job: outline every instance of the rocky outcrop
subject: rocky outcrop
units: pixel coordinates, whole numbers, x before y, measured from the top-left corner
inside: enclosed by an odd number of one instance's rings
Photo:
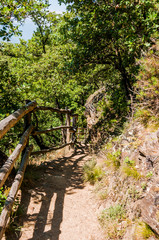
[[[121,239],[126,240],[143,240],[145,239],[154,240],[158,239],[159,231],[159,131],[152,131],[152,129],[145,128],[140,122],[136,121],[129,123],[120,136],[111,140],[100,152],[104,159],[104,167],[106,178],[106,189],[107,195],[106,199],[101,206],[101,210],[109,208],[118,204],[123,205],[130,223],[124,229],[125,219],[121,223],[123,232],[125,231]],[[147,232],[148,224],[153,231]],[[118,226],[118,232],[120,232],[120,223]],[[144,234],[148,234],[146,238],[143,238]],[[118,161],[118,165],[114,164]]]
[[[105,95],[105,87],[104,87],[100,89],[95,92],[91,95],[89,97],[86,102],[85,107],[85,115],[87,119],[87,125],[89,129],[97,123],[101,115],[101,111],[100,110],[98,111],[97,109],[99,101],[101,101]]]
[[[144,222],[150,226],[153,231],[159,235],[159,131],[151,132],[147,129],[147,130],[143,128],[140,124],[136,124],[130,128],[126,133],[122,147],[122,156],[123,160],[127,155],[130,160],[135,160],[136,165],[136,169],[141,173],[143,179],[146,183],[147,187],[146,186],[146,191],[141,194],[141,199],[134,202],[133,213],[135,215],[137,211],[141,213],[139,214]],[[155,237],[151,239],[156,239]]]
[[[159,236],[159,178],[154,185],[150,188],[150,190],[144,198],[145,199],[140,200],[140,202],[139,206],[141,210],[141,215],[144,222],[146,222]]]

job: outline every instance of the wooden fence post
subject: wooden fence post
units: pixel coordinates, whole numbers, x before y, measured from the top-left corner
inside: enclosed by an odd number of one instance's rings
[[[26,114],[24,118],[24,126],[23,133],[26,131],[31,124],[31,112],[30,112]],[[27,143],[23,151],[22,150],[22,154],[21,158],[23,158],[24,155],[27,147],[29,146],[29,139],[28,137]],[[27,104],[31,102],[30,100],[25,100],[26,105]]]
[[[81,132],[80,128],[78,128],[77,133],[77,141],[80,141],[80,130]]]
[[[86,140],[87,129],[85,128],[84,128],[84,144]]]
[[[71,141],[72,140],[73,146],[74,148],[74,145],[77,139],[76,137],[77,127],[77,123],[78,115],[73,115],[72,124],[73,130],[72,137]]]
[[[72,123],[73,131],[75,131],[76,127],[76,117],[74,115],[73,118]],[[72,135],[72,141],[74,145],[75,139],[75,132],[73,132]]]
[[[69,127],[70,127],[70,114],[68,111],[66,114],[66,126]],[[70,130],[71,129],[67,128],[66,133],[66,143],[69,143],[70,141]],[[67,150],[70,150],[70,146],[68,146]],[[67,110],[69,109],[67,108],[66,108]]]

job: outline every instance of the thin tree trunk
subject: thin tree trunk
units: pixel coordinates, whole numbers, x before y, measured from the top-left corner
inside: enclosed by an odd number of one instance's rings
[[[123,83],[124,89],[125,87],[126,96],[127,100],[130,100],[130,92],[131,88],[129,78],[126,73],[125,69],[121,69],[121,72],[120,70],[122,77]]]
[[[38,146],[39,146],[41,150],[44,149],[48,149],[48,147],[44,145],[42,138],[40,136],[32,135],[32,136],[36,142]]]
[[[130,78],[124,66],[123,67],[123,63],[119,49],[117,47],[117,54],[118,60],[116,64],[115,63],[116,70],[117,68],[120,72],[122,77],[122,84],[124,87],[126,95],[126,99],[129,100],[130,100],[130,92],[132,88],[131,86],[130,79]]]

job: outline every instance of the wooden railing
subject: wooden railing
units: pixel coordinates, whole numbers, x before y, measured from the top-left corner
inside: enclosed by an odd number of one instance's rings
[[[68,146],[73,146],[76,140],[76,135],[75,135],[77,128],[77,124],[78,114],[72,114],[71,110],[67,109],[58,109],[50,107],[38,106],[37,105],[36,101],[31,102],[27,100],[25,106],[18,110],[1,121],[0,122],[0,139],[2,139],[5,134],[13,127],[24,117],[24,131],[18,144],[12,153],[8,158],[0,170],[0,187],[1,189],[7,179],[13,168],[15,163],[21,154],[21,161],[19,169],[13,182],[11,188],[0,216],[0,240],[4,233],[10,218],[10,216],[14,202],[15,198],[23,180],[24,175],[27,164],[29,160],[29,156],[47,152],[59,149]],[[29,136],[31,135],[34,137],[41,134],[50,132],[61,129],[66,129],[65,143],[60,146],[56,147],[52,147],[45,149],[44,148],[39,151],[33,152],[33,145],[29,145]],[[32,114],[37,118],[35,112],[40,110],[47,111],[47,110],[58,113],[62,114],[66,114],[66,125],[52,128],[45,130],[39,130],[37,126],[34,128],[32,121]],[[72,119],[72,127],[71,124],[71,117]]]
[[[78,127],[77,133],[76,134],[76,138],[77,142],[81,142],[85,143],[86,140],[88,136],[88,132],[87,128]]]

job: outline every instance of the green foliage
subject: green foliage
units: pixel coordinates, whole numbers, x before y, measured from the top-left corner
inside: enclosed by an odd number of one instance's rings
[[[5,196],[3,192],[3,188],[1,188],[0,191],[0,215],[1,213],[3,208],[7,197]]]
[[[146,54],[145,53],[145,57],[140,60],[140,70],[139,74],[138,79],[135,85],[135,90],[137,93],[137,97],[136,95],[137,100],[136,107],[137,105],[137,110],[135,114],[135,117],[139,119],[145,126],[152,125],[155,123],[158,127],[159,123],[158,118],[158,109],[159,87],[159,43],[157,40],[156,43],[150,51]]]
[[[143,190],[144,191],[145,191],[147,187],[147,183],[145,182],[144,181],[141,185],[141,186]]]
[[[153,172],[151,171],[147,173],[146,176],[149,180],[153,175]]]
[[[0,80],[1,78],[0,85],[0,110],[1,108],[0,116],[0,120],[11,113],[14,109],[18,108],[18,101],[19,103],[21,99],[22,100],[20,95],[18,91],[18,85],[15,77],[11,72],[8,62],[7,58],[4,57],[0,55]]]
[[[101,128],[102,134],[114,136],[120,132],[129,110],[129,91],[135,81],[134,77],[138,71],[138,67],[136,63],[136,58],[140,56],[142,51],[152,45],[152,33],[156,32],[158,16],[156,1],[152,1],[144,0],[133,5],[130,1],[122,0],[116,5],[108,1],[103,3],[85,1],[82,5],[80,1],[73,2],[67,8],[72,11],[62,16],[48,12],[48,1],[32,1],[27,4],[25,0],[21,3],[17,1],[7,0],[3,0],[0,9],[2,13],[0,25],[6,21],[6,28],[1,37],[10,37],[15,31],[12,29],[13,21],[10,26],[6,18],[12,14],[20,22],[29,15],[37,26],[32,38],[28,41],[21,40],[20,44],[11,44],[1,43],[0,66],[0,76],[1,80],[0,85],[0,118],[2,119],[24,104],[25,99],[35,100],[41,105],[56,107],[61,108],[67,107],[79,114],[79,119],[78,124],[81,126],[86,126],[86,120],[84,114],[84,105],[88,96],[101,87],[105,87],[106,91],[106,95],[98,104],[98,110],[102,112],[102,116],[96,128]],[[158,61],[146,64],[150,76],[150,80],[144,75],[147,82],[145,86],[139,77],[136,87],[142,97],[139,101],[146,101],[145,91],[146,87],[151,88],[152,83],[155,94],[150,93],[148,98],[153,99],[155,105],[158,95]],[[57,126],[63,124],[66,119],[52,114],[52,118],[42,112],[38,114],[40,128],[46,129],[52,126],[52,122]],[[59,131],[55,137],[50,134],[42,136],[47,145],[59,144],[61,140]],[[116,156],[116,153],[108,153],[108,159],[107,163],[111,162],[114,167],[120,167],[120,156]],[[141,107],[140,118],[153,120],[149,109],[144,107],[144,114]],[[153,53],[157,56],[158,52],[157,46]],[[17,133],[21,127],[12,131]],[[154,68],[149,69],[152,64]]]
[[[112,206],[102,211],[100,218],[101,223],[104,223],[105,219],[106,220],[113,219],[111,220],[119,219],[117,220],[125,218],[125,210],[123,206],[118,204],[114,206]]]
[[[119,168],[120,166],[120,159],[121,151],[119,150],[117,151],[112,153],[108,152],[107,153],[106,155],[107,159],[105,162],[107,166],[112,166],[116,168]]]
[[[96,166],[96,164],[97,164],[95,160],[91,160],[87,162],[86,162],[84,166],[83,165],[84,177],[84,181],[87,181],[91,183],[91,184],[95,184],[94,183],[101,180],[104,174],[104,173],[101,167],[100,166]]]
[[[123,166],[122,169],[122,173],[123,171],[125,175],[126,174],[128,177],[132,177],[136,179],[140,179],[142,176],[136,169],[134,166],[129,167],[131,166]]]
[[[108,76],[111,78],[111,82],[108,81],[110,80],[105,80],[105,82],[104,84],[106,89],[106,93],[104,98],[98,103],[98,107],[97,109],[102,112],[102,117],[103,119],[107,119],[108,124],[110,129],[112,126],[119,125],[119,121],[123,122],[122,121],[127,114],[127,113],[129,110],[128,105],[126,101],[125,94],[125,90],[124,92],[123,86],[120,85],[120,81],[121,79],[119,75],[114,76],[114,79],[112,75]]]
[[[106,1],[102,2],[96,1],[95,2],[85,1],[84,2],[71,0],[61,0],[61,2],[68,3],[68,10],[70,10],[70,14],[65,14],[65,20],[66,22],[62,29],[63,34],[65,34],[67,38],[71,38],[75,43],[75,47],[72,51],[72,60],[70,63],[70,67],[74,70],[78,70],[80,66],[87,70],[89,66],[93,67],[100,64],[104,66],[109,65],[109,69],[120,74],[120,80],[118,79],[127,96],[129,95],[129,90],[134,82],[134,74],[136,74],[138,70],[138,66],[136,64],[136,58],[141,56],[141,52],[152,45],[151,35],[158,29],[158,18],[159,18],[157,1],[144,0],[141,2],[133,2],[125,0],[121,0],[116,3],[112,1]],[[116,85],[114,89],[118,89]],[[107,71],[107,66],[104,70]]]
[[[135,161],[129,159],[129,157],[126,157],[123,162],[124,163],[121,169],[123,173],[130,177],[132,177],[136,179],[140,179],[142,176],[137,170],[135,166]]]
[[[146,109],[138,108],[136,112],[135,113],[134,117],[139,120],[140,120],[141,123],[145,125],[143,126],[147,126],[147,125],[150,120],[152,116],[152,112],[150,110]]]
[[[3,0],[1,1],[0,10],[0,27],[1,25],[0,34],[0,38],[4,39],[2,40],[8,40],[9,42],[10,37],[14,34],[19,34],[20,36],[21,32],[19,30],[19,24],[16,24],[16,20],[18,23],[22,23],[26,17],[30,16],[30,14],[33,10],[36,11],[41,11],[48,7],[48,1],[46,0],[35,0],[29,1],[25,0],[21,1],[15,0]]]
[[[20,224],[20,218],[24,216],[24,206],[20,205],[19,199],[17,198],[14,203],[11,215],[9,224],[6,229],[5,234],[7,238],[10,238],[11,234],[13,239],[15,235],[15,238],[18,238],[20,232],[22,227]]]
[[[126,157],[124,161],[124,163],[125,163],[129,166],[134,166],[135,164],[135,162],[134,161],[129,159],[129,157]]]
[[[128,190],[128,193],[131,198],[136,201],[137,200],[141,197],[141,193],[137,190],[135,186],[132,186],[134,187],[130,187]]]
[[[150,226],[143,222],[139,221],[137,221],[135,229],[134,238],[135,239],[140,239],[138,238],[146,239],[151,238],[149,237],[154,236],[154,233],[150,227]]]
[[[119,229],[119,223],[123,220],[125,220],[126,216],[126,212],[123,206],[118,204],[114,206],[112,206],[102,211],[101,215],[99,216],[99,220],[102,226],[105,230],[105,233],[109,240],[110,239],[122,239],[120,238],[124,235],[125,229],[125,227]]]
[[[116,136],[120,131],[129,111],[131,89],[134,84],[136,96],[136,118],[146,125],[150,122],[158,122],[159,68],[159,53],[158,43],[152,48],[153,42],[152,34],[157,33],[159,16],[157,1],[144,0],[135,2],[125,0],[113,1],[78,1],[68,0],[59,1],[68,3],[69,12],[62,16],[48,12],[48,1],[39,0],[27,1],[2,0],[0,11],[1,16],[0,23],[1,27],[0,36],[3,40],[8,40],[14,33],[21,34],[12,19],[16,19],[20,24],[28,15],[38,27],[29,41],[21,40],[19,44],[11,44],[1,43],[0,58],[0,118],[2,119],[24,104],[25,99],[35,100],[41,105],[62,108],[68,107],[80,115],[78,125],[85,126],[84,107],[86,100],[94,91],[104,86],[106,90],[105,97],[98,103],[97,110],[101,112],[101,118],[96,128],[101,129],[102,133],[106,132],[108,137],[111,135]],[[103,211],[99,219],[106,230],[109,239],[121,239],[125,230],[119,223],[127,217],[124,207],[118,204]],[[126,157],[121,167],[121,151],[112,151],[113,141],[106,146],[106,166],[113,166],[115,170],[119,169],[127,176],[137,180],[142,177],[135,167],[135,162]],[[93,184],[101,180],[105,174],[100,166],[92,159],[84,165],[84,180]],[[65,123],[66,118],[58,115],[58,114],[37,113],[39,121],[38,128],[45,129],[58,126]],[[22,122],[11,130],[1,143],[4,149],[8,148],[12,149],[18,140],[15,136],[22,132]],[[42,136],[46,146],[61,144],[60,130],[54,135],[50,133]],[[40,172],[36,173],[34,167],[30,166],[25,175],[24,184],[33,184],[39,177]],[[136,200],[141,196],[137,189],[133,188],[128,191],[130,197]],[[136,63],[136,59],[141,57],[141,53],[145,52],[148,48],[152,50],[140,62]],[[109,195],[105,189],[99,193],[100,199],[104,199]],[[0,191],[0,212],[6,199]],[[145,226],[141,234],[146,238],[150,236],[149,232]],[[147,178],[153,176],[151,172],[147,174]],[[140,64],[140,74],[136,80]],[[36,144],[31,138],[30,142]],[[35,116],[33,121],[36,126]],[[143,191],[146,185],[142,185]]]

